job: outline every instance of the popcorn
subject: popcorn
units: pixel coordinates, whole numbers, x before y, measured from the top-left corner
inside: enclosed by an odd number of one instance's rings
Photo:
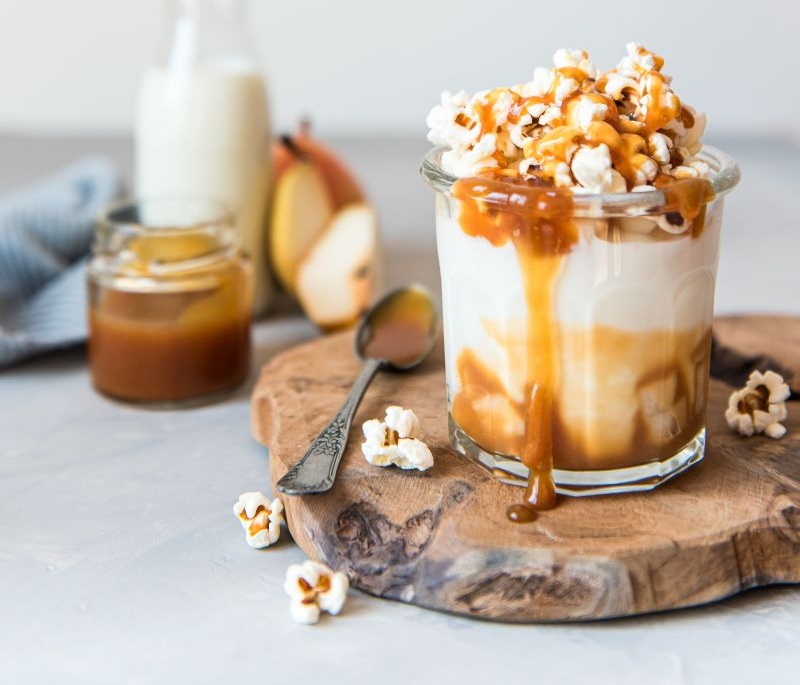
[[[708,177],[710,168],[695,158],[701,147],[700,140],[705,128],[705,117],[681,102],[670,86],[671,78],[661,73],[664,60],[635,42],[627,44],[627,54],[613,70],[598,73],[585,50],[556,50],[553,68],[536,68],[531,82],[481,92],[471,97],[462,91],[454,96],[447,91],[428,117],[429,140],[446,148],[441,161],[445,170],[461,178],[499,170],[528,179],[534,178],[581,192],[622,192],[651,185],[660,174],[680,179]],[[603,147],[611,151],[611,171],[605,165],[605,152],[590,157],[582,152],[577,175],[571,157],[578,149]],[[592,158],[603,166],[584,165]]]
[[[691,118],[692,122],[692,126],[688,128],[684,125],[683,117],[675,119],[664,126],[663,130],[672,136],[676,147],[684,148],[687,156],[691,156],[697,154],[701,147],[701,138],[705,130],[707,121],[705,114],[696,112],[691,106],[684,104],[683,107],[686,112]]]
[[[324,564],[307,559],[304,563],[290,565],[287,571],[284,586],[285,592],[290,596],[290,609],[292,617],[295,622],[308,625],[317,623],[322,610],[334,616],[341,611],[346,600],[349,583],[347,575],[341,572],[335,572]]]
[[[427,117],[426,123],[430,130],[427,139],[435,145],[440,145],[457,150],[465,150],[476,142],[480,134],[480,128],[474,120],[470,119],[473,125],[456,124],[456,120],[464,113],[469,100],[468,94],[463,90],[453,95],[448,91],[444,91],[441,96],[441,104],[433,109]]]
[[[495,129],[504,126],[507,122],[509,113],[515,101],[510,90],[503,89],[499,89],[493,92],[485,92],[486,98],[482,104],[491,106],[493,117],[493,121]]]
[[[615,100],[623,100],[623,90],[628,89],[636,95],[638,100],[638,80],[619,73],[612,73],[608,75],[603,88],[604,93],[611,96]]]
[[[561,106],[564,100],[565,100],[574,93],[581,89],[580,83],[574,79],[570,78],[561,79],[555,89],[554,96],[554,102],[557,106]]]
[[[745,387],[731,394],[725,416],[730,427],[746,437],[763,432],[769,437],[777,439],[786,434],[786,428],[780,423],[788,417],[786,401],[792,393],[780,375],[772,371],[764,373],[752,371]]]
[[[239,519],[246,533],[246,540],[249,546],[258,549],[265,548],[279,540],[284,507],[281,500],[277,498],[271,502],[262,492],[255,491],[242,494],[233,508],[233,512]]]
[[[608,115],[609,107],[609,103],[595,101],[587,97],[582,97],[577,100],[576,105],[571,113],[570,122],[584,130],[587,130],[593,121],[604,121]]]
[[[558,49],[554,55],[553,59],[556,69],[564,69],[575,68],[585,73],[587,77],[592,78],[596,77],[596,70],[594,65],[589,59],[588,53],[584,50],[566,49]]]
[[[699,171],[692,167],[683,165],[679,165],[673,169],[673,175],[677,178],[697,178],[700,176]]]
[[[452,172],[457,174],[461,173],[468,174],[474,169],[489,169],[497,167],[498,163],[494,156],[497,138],[495,134],[484,135],[468,152],[460,152],[456,150],[449,150],[444,153],[442,159]]]
[[[362,452],[369,463],[378,466],[394,465],[404,470],[415,469],[424,471],[433,466],[433,456],[428,446],[417,438],[420,429],[419,420],[413,412],[398,406],[391,406],[386,409],[386,415],[383,422],[376,419],[368,420],[361,426],[365,439],[361,446]]]
[[[659,70],[663,64],[663,59],[644,49],[642,45],[634,42],[629,42],[626,46],[627,56],[622,59],[617,68],[618,72],[626,76],[637,78],[642,74],[655,70]]]
[[[673,146],[672,140],[663,133],[654,132],[647,138],[647,148],[650,155],[656,162],[662,165],[666,165],[670,163],[671,157],[670,151]]]
[[[568,187],[574,184],[570,172],[570,168],[567,164],[562,162],[557,164],[554,169],[553,177],[556,187]]]
[[[613,168],[609,149],[604,143],[597,147],[581,146],[573,156],[571,169],[572,174],[583,190],[594,193],[613,192],[624,192],[626,186],[624,178]]]
[[[552,89],[555,78],[555,74],[554,70],[549,69],[542,67],[537,67],[534,71],[532,83],[522,85],[523,97],[545,97]]]
[[[655,179],[659,171],[658,164],[650,158],[640,155],[638,160],[639,164],[635,171],[634,180],[634,186],[639,186],[647,184]]]
[[[562,114],[560,106],[552,105],[547,107],[543,113],[539,118],[538,122],[539,126],[545,127],[550,126],[557,125],[562,116]]]

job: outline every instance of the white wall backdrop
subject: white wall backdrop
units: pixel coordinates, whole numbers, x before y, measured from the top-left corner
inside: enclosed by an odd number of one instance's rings
[[[668,2],[617,0],[523,1],[503,0],[249,0],[250,32],[269,76],[276,127],[286,130],[299,115],[310,114],[323,133],[424,133],[424,118],[442,88],[474,90],[528,79],[534,66],[548,63],[557,47],[586,47],[599,67],[610,67],[623,55],[625,41],[636,39],[665,56],[680,97],[710,114],[710,130],[717,135],[751,132],[754,128],[767,135],[788,135],[800,140],[800,90],[793,83],[800,64],[797,29],[800,24],[800,4],[791,0],[672,0]],[[138,76],[151,54],[162,22],[162,0],[0,0],[0,131],[107,133],[131,131]]]

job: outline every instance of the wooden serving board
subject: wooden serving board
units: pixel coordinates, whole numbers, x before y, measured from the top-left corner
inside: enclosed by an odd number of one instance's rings
[[[348,572],[353,586],[372,594],[463,615],[514,622],[587,620],[631,615],[707,603],[756,586],[800,582],[800,402],[791,403],[788,435],[777,441],[761,436],[745,439],[731,432],[722,417],[731,388],[722,381],[712,380],[708,420],[709,444],[705,461],[653,492],[590,498],[561,497],[558,507],[526,525],[511,524],[505,517],[506,506],[520,500],[522,489],[502,484],[448,447],[443,360],[441,349],[422,368],[409,374],[380,373],[361,404],[334,489],[323,495],[284,498],[289,528],[297,544],[311,557]],[[265,367],[253,394],[252,425],[256,438],[270,448],[270,478],[273,486],[339,408],[359,368],[349,332],[314,341],[281,354]],[[436,459],[435,467],[423,473],[370,466],[360,453],[360,424],[369,418],[383,417],[385,407],[394,404],[413,408],[421,420],[424,436]],[[723,345],[741,326],[753,328],[755,319],[739,319],[735,325],[726,320],[715,348],[715,368],[721,375],[736,378],[745,372],[746,358]],[[785,336],[800,333],[800,320],[786,320]]]

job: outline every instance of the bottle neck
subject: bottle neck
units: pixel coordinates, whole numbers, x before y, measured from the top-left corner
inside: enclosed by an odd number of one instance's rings
[[[186,68],[205,61],[234,60],[252,65],[255,61],[248,35],[243,0],[166,0],[167,14],[164,34],[157,53],[157,62],[172,69]]]

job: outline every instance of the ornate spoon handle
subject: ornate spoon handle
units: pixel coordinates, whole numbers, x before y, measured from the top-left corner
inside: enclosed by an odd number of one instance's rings
[[[337,414],[312,443],[304,455],[277,483],[278,490],[288,495],[299,495],[321,493],[331,488],[346,445],[353,416],[364,394],[375,374],[385,363],[381,360],[367,359],[359,375],[353,385],[345,401]]]

